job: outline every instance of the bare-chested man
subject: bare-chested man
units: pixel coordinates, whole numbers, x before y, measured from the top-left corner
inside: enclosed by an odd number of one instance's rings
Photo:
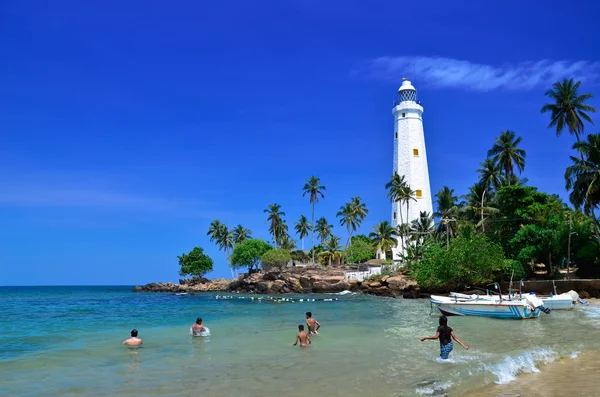
[[[306,323],[308,327],[309,333],[311,335],[318,334],[318,330],[320,329],[320,324],[316,319],[312,318],[312,313],[310,312],[306,312]]]
[[[143,343],[142,339],[138,338],[138,331],[134,328],[131,332],[131,337],[123,342],[124,345],[131,346],[139,346]]]
[[[300,347],[303,348],[309,347],[307,345],[312,343],[310,338],[308,334],[304,331],[304,326],[299,324],[298,329],[299,331],[296,337],[295,343],[291,346],[296,346],[300,341]]]
[[[191,334],[194,336],[201,336],[202,332],[205,332],[206,330],[202,323],[202,318],[198,317],[196,321],[191,327]]]

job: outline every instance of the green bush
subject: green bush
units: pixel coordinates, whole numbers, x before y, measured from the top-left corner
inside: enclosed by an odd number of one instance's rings
[[[183,254],[177,257],[179,261],[180,268],[179,273],[182,276],[190,275],[195,276],[202,276],[213,270],[213,260],[207,255],[203,253],[203,248],[196,247],[187,254]]]
[[[263,254],[261,258],[261,265],[263,270],[268,271],[273,268],[281,268],[287,265],[292,259],[290,254],[287,250],[281,249],[271,249]]]
[[[494,279],[494,274],[500,270],[504,260],[503,249],[498,245],[493,243],[482,233],[477,232],[464,236],[460,236],[452,240],[446,251],[438,244],[430,244],[427,248],[421,261],[412,265],[412,275],[420,286],[427,288],[461,288],[477,285],[485,285]]]
[[[510,280],[512,275],[513,280],[519,280],[527,278],[528,274],[527,268],[519,261],[510,259],[505,259],[502,263],[501,274],[501,278],[506,281]]]
[[[349,263],[363,263],[371,259],[374,259],[376,254],[376,249],[372,242],[367,238],[367,241],[361,238],[357,238],[358,236],[352,237],[351,245],[346,249],[347,261]]]

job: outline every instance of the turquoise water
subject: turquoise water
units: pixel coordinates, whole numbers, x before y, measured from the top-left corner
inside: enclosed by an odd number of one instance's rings
[[[552,313],[533,320],[498,320],[474,318],[450,318],[450,324],[471,350],[466,351],[456,346],[449,362],[440,362],[438,341],[419,342],[418,337],[435,333],[439,313],[430,314],[429,301],[382,298],[361,295],[335,296],[340,300],[327,302],[272,302],[243,299],[247,295],[237,295],[232,299],[216,299],[215,294],[184,296],[130,292],[130,287],[21,287],[0,289],[0,375],[0,395],[53,396],[159,395],[164,396],[298,396],[317,393],[326,396],[390,396],[457,395],[486,384],[510,383],[522,373],[543,370],[544,365],[560,358],[575,359],[580,352],[599,350],[600,311],[594,307]],[[311,311],[324,327],[308,349],[292,348],[298,324],[303,323],[305,311]],[[209,337],[193,338],[188,335],[189,327],[197,316],[202,316],[211,333]],[[120,344],[135,327],[145,342],[142,349],[128,349]],[[311,297],[331,298],[331,294]]]

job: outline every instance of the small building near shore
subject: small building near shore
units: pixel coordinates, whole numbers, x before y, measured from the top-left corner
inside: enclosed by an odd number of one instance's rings
[[[354,280],[362,282],[372,276],[379,275],[382,273],[382,265],[360,264],[355,265],[347,265],[344,271],[344,276],[345,280]]]

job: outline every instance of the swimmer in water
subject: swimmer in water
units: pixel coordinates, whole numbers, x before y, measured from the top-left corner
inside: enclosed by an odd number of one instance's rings
[[[310,338],[308,334],[304,331],[304,326],[299,324],[298,329],[299,331],[296,337],[295,343],[291,346],[296,346],[300,340],[300,348],[305,348],[309,346],[307,345],[312,343]]]
[[[123,342],[123,345],[132,346],[139,346],[143,343],[142,339],[138,338],[138,331],[134,328],[131,332],[131,337]]]
[[[316,319],[312,318],[312,313],[310,312],[306,312],[306,323],[308,327],[309,333],[311,335],[318,334],[318,330],[320,329],[320,324]]]
[[[203,326],[202,322],[202,318],[198,317],[196,321],[191,327],[192,335],[197,336],[201,336],[202,333],[206,331],[206,328]]]
[[[439,339],[440,343],[440,358],[444,360],[449,358],[449,355],[453,348],[453,344],[452,339],[453,339],[465,349],[469,351],[469,347],[459,340],[459,339],[455,334],[452,328],[447,325],[447,317],[442,315],[439,319],[439,326],[435,335],[430,337],[421,337],[420,339],[422,342],[426,340],[432,340]]]

